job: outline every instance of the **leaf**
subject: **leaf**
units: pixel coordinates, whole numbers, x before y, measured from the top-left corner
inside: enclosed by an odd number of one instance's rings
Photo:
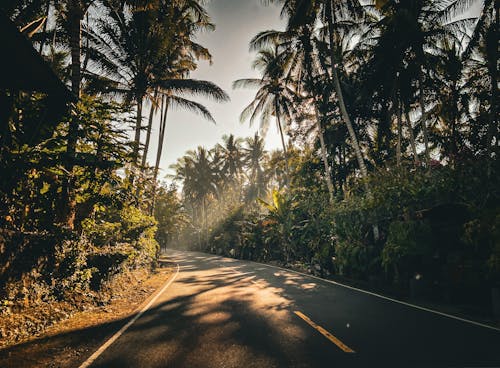
[[[40,190],[40,194],[44,195],[45,194],[50,190],[50,184],[46,182],[43,182],[43,185],[41,189]]]

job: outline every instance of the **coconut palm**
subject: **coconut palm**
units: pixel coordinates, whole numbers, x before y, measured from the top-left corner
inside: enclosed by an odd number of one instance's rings
[[[183,194],[185,201],[191,205],[195,222],[201,222],[201,232],[205,237],[204,242],[208,237],[208,202],[210,198],[217,196],[217,185],[219,178],[218,168],[213,164],[211,152],[203,147],[198,147],[196,150],[188,151],[185,156],[178,160],[176,164],[171,166],[176,172],[174,178],[183,182]]]
[[[282,119],[286,122],[292,120],[294,106],[295,92],[291,86],[291,80],[285,78],[287,68],[283,59],[278,54],[278,45],[274,43],[273,47],[265,48],[259,51],[256,58],[253,63],[253,68],[258,70],[262,73],[262,78],[249,78],[236,80],[233,84],[233,88],[248,87],[258,87],[254,100],[243,110],[240,116],[242,122],[249,119],[250,125],[260,116],[260,128],[261,134],[265,135],[269,126],[271,117],[274,117],[280,134],[287,174],[289,177],[289,172],[287,154],[287,148],[284,137]]]
[[[336,97],[338,103],[342,118],[347,127],[349,133],[351,145],[356,155],[359,167],[363,177],[367,175],[366,167],[352,122],[346,106],[338,69],[342,67],[342,61],[337,56],[335,50],[339,48],[335,41],[339,39],[338,34],[334,31],[338,28],[337,21],[339,17],[343,18],[361,13],[361,8],[359,2],[355,0],[344,1],[334,0],[304,1],[305,0],[286,0],[281,2],[283,3],[282,14],[288,16],[288,22],[287,31],[293,31],[298,32],[300,42],[304,48],[305,56],[307,61],[306,68],[312,68],[312,64],[313,58],[306,54],[312,55],[313,45],[310,39],[314,32],[314,28],[319,21],[327,25],[326,33],[329,39],[330,71]],[[327,184],[330,194],[330,198],[333,198],[333,185],[330,177],[331,173],[330,167],[326,159],[326,152],[323,134],[323,127],[318,123],[319,136],[325,168],[327,180]],[[309,73],[311,80],[313,77],[311,71]]]
[[[329,194],[331,199],[333,199],[333,187],[330,166],[328,162],[328,157],[327,150],[324,138],[324,120],[319,107],[321,103],[322,95],[317,87],[317,81],[319,77],[325,73],[318,59],[317,37],[314,34],[314,27],[307,23],[297,27],[290,28],[283,32],[277,31],[264,31],[255,36],[251,41],[251,49],[258,51],[270,45],[278,44],[279,58],[283,59],[282,63],[286,66],[284,79],[288,81],[293,81],[297,97],[301,100],[302,110],[312,110],[313,120],[316,125],[317,135],[320,142],[320,150],[325,170],[325,179]]]
[[[401,113],[405,115],[415,160],[418,162],[411,115],[415,116],[423,138],[425,159],[428,166],[430,158],[430,149],[428,120],[437,112],[437,104],[427,97],[434,93],[435,85],[431,79],[437,68],[444,63],[449,55],[442,47],[446,45],[460,45],[460,41],[466,36],[466,28],[472,24],[472,19],[449,19],[459,15],[468,5],[463,1],[409,1],[401,2],[389,0],[377,2],[381,17],[373,23],[360,43],[360,47],[369,54],[366,66],[368,80],[368,96],[372,90],[392,105],[392,114],[398,116],[399,125],[401,125]],[[418,106],[420,111],[411,111],[413,106]],[[407,31],[401,33],[403,25]]]
[[[213,120],[207,109],[197,103],[180,96],[180,94],[202,95],[219,100],[227,100],[228,96],[219,88],[210,82],[187,79],[190,71],[195,69],[198,58],[210,59],[208,51],[191,40],[192,32],[199,29],[210,28],[211,24],[204,19],[200,23],[198,12],[193,13],[191,8],[187,6],[176,8],[170,3],[167,8],[146,8],[127,14],[125,10],[117,10],[109,13],[109,19],[103,19],[97,23],[97,32],[88,32],[92,42],[91,58],[100,68],[101,74],[88,72],[89,88],[100,91],[121,95],[125,101],[135,101],[137,108],[134,143],[134,158],[138,159],[141,137],[143,100],[148,97],[153,102],[151,108],[158,109],[158,94],[163,96],[164,106],[159,148],[163,143],[168,106],[177,105],[189,109],[201,114],[207,118]],[[176,37],[178,31],[183,37]],[[161,156],[160,148],[157,156]]]
[[[251,201],[264,196],[267,188],[265,173],[263,167],[263,163],[267,155],[264,139],[257,133],[252,137],[250,137],[245,140],[246,146],[244,149],[244,159],[248,171],[249,183],[249,187],[247,193],[247,200]]]
[[[224,182],[231,184],[238,183],[239,179],[243,172],[244,164],[244,157],[242,147],[243,139],[237,138],[232,134],[222,136],[223,144],[218,144],[215,148],[217,157],[217,161],[220,161],[220,166],[221,176]]]
[[[498,147],[498,101],[499,97],[498,90],[498,73],[499,65],[498,60],[499,56],[498,47],[499,41],[500,5],[498,1],[492,0],[484,0],[476,26],[464,54],[464,59],[470,59],[470,76],[474,79],[482,79],[482,83],[475,83],[479,86],[489,85],[489,97],[488,125],[486,137],[487,156],[490,157],[494,147]],[[481,74],[486,74],[488,78],[484,78]],[[479,72],[481,70],[487,71],[485,73]]]

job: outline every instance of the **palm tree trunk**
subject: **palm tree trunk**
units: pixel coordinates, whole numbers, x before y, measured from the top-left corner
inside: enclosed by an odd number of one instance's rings
[[[139,159],[140,141],[141,132],[142,126],[142,116],[143,100],[143,96],[138,96],[137,99],[137,110],[136,119],[135,130],[134,145],[133,150],[134,164],[137,165]]]
[[[164,97],[164,99],[162,102],[163,118],[160,124],[160,130],[159,135],[157,152],[154,170],[154,181],[156,181],[158,173],[163,149],[164,141],[166,126],[168,109],[169,105],[169,101],[168,97]]]
[[[330,202],[333,202],[334,196],[334,190],[331,176],[331,172],[330,167],[328,162],[326,145],[325,145],[323,129],[321,123],[320,117],[316,102],[315,103],[315,116],[316,124],[318,131],[318,136],[320,143],[322,160],[324,164],[327,188],[328,188]]]
[[[146,164],[148,151],[149,151],[149,147],[151,134],[155,109],[154,103],[152,103],[151,106],[149,115],[147,131],[145,144],[142,159],[142,167],[144,168]]]
[[[46,0],[45,15],[45,21],[43,27],[43,31],[44,37],[47,30],[47,26],[50,12],[50,1],[52,0]],[[42,54],[45,44],[45,37],[41,40],[39,48],[39,53]]]
[[[361,173],[363,178],[366,179],[368,175],[367,169],[360,148],[359,143],[346,107],[344,98],[340,83],[337,67],[337,63],[333,46],[334,44],[334,27],[335,13],[332,4],[332,0],[327,0],[327,16],[330,47],[330,59],[335,92],[336,93],[342,118],[347,127],[351,142],[352,147],[355,153]],[[373,227],[373,234],[376,241],[379,239],[379,234],[378,225],[374,224]],[[368,196],[372,196],[372,194],[367,180],[363,181]]]
[[[399,105],[396,112],[397,118],[397,125],[398,135],[397,139],[396,156],[396,163],[399,168],[401,166],[402,152],[402,124],[401,109]]]
[[[330,60],[332,67],[332,74],[335,92],[336,93],[342,118],[347,127],[351,142],[351,144],[354,150],[363,179],[368,175],[366,167],[360,148],[359,143],[346,107],[340,83],[337,67],[336,68],[337,63],[333,46],[334,44],[334,29],[333,20],[334,16],[331,1],[328,1],[328,25],[329,31],[330,53]],[[365,180],[365,185],[368,190],[368,185]]]
[[[276,119],[280,134],[281,141],[283,149],[285,161],[286,179],[287,185],[289,185],[290,179],[289,161],[288,157],[288,153],[284,138],[283,132],[280,115],[279,104],[277,100],[275,100]]]
[[[160,125],[157,152],[153,174],[153,189],[151,209],[150,211],[153,215],[156,201],[156,194],[157,180],[163,147],[166,127],[166,123],[168,108],[169,100],[168,102],[168,97],[163,97],[161,102],[160,119]]]
[[[426,164],[427,167],[430,171],[430,154],[429,147],[428,132],[426,122],[426,118],[424,98],[424,94],[423,81],[422,73],[420,70],[419,77],[419,91],[420,89],[419,97],[420,101],[419,101],[421,112],[421,121],[422,131],[424,139],[425,154]]]
[[[414,159],[415,168],[418,166],[419,160],[417,151],[416,146],[414,133],[411,121],[409,114],[408,108],[406,108],[405,111],[405,116],[409,132],[410,145],[413,153]]]
[[[64,206],[61,206],[60,221],[64,223],[69,229],[74,229],[74,222],[76,215],[76,198],[74,190],[74,181],[73,172],[75,155],[79,132],[78,125],[78,119],[73,119],[68,127],[65,168],[67,173],[67,178],[63,181],[61,191],[62,195],[61,200]],[[71,58],[71,89],[74,96],[78,99],[80,99],[81,66],[80,62],[81,50],[81,21],[83,11],[78,0],[70,0],[68,5],[69,39]]]
[[[318,137],[320,141],[321,154],[325,169],[325,179],[329,195],[330,202],[333,202],[334,196],[333,186],[330,168],[328,162],[326,145],[325,145],[323,128],[321,122],[320,115],[318,107],[318,98],[315,91],[311,88],[311,94],[313,98],[313,102],[315,111],[315,118],[316,124],[318,131]],[[308,81],[311,87],[315,85],[314,84],[313,79],[313,73],[312,68],[313,62],[311,56],[312,46],[310,43],[310,31],[305,28],[304,29],[306,32],[303,33],[304,39],[307,43],[304,42],[306,71]]]
[[[69,29],[71,61],[71,83],[72,91],[75,96],[80,97],[81,68],[81,30],[82,10],[79,3],[79,0],[70,0],[68,17],[69,23]]]
[[[208,235],[207,218],[206,201],[205,197],[203,197],[202,202],[202,229],[201,228],[202,236],[202,242],[200,242],[200,252],[203,248],[203,245],[206,245],[205,241],[208,240]]]

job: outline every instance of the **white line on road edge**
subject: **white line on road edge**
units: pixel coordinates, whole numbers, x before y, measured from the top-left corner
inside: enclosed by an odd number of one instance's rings
[[[117,332],[109,339],[96,351],[84,362],[78,368],[87,368],[111,345],[134,323],[146,312],[157,299],[173,282],[177,276],[179,272],[179,266],[177,263],[177,268],[175,274],[163,287],[150,302],[141,310],[126,324]]]
[[[250,261],[250,262],[269,267],[279,269],[284,271],[298,274],[336,285],[342,287],[353,290],[380,298],[410,307],[414,308],[460,321],[496,331],[500,331],[500,328],[478,322],[462,318],[442,312],[420,306],[402,301],[368,291],[354,287],[330,280],[321,278],[316,276],[307,274],[297,271],[258,262]]]
[[[347,285],[334,281],[297,271],[281,267],[263,263],[253,261],[234,259],[236,258],[230,258],[219,256],[215,256],[211,254],[199,252],[190,252],[192,253],[196,253],[232,260],[236,262],[245,262],[252,263],[270,268],[278,269],[284,271],[293,273],[312,278],[325,282],[373,296],[406,306],[424,311],[456,320],[481,327],[496,331],[500,331],[500,328],[474,321],[462,318],[442,312],[402,301],[372,292]],[[219,265],[219,267],[232,267],[227,265]],[[183,251],[175,251],[179,253],[183,253]],[[238,272],[240,271],[232,270]]]

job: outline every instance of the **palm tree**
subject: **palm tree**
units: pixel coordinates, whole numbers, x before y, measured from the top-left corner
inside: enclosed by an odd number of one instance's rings
[[[486,141],[487,155],[491,159],[491,154],[494,147],[498,147],[498,100],[499,96],[498,91],[498,63],[499,53],[498,53],[500,18],[499,11],[500,5],[498,1],[492,0],[484,0],[478,20],[470,41],[464,53],[464,59],[472,58],[474,52],[479,55],[480,60],[476,59],[473,63],[475,68],[479,67],[486,70],[489,78],[487,82],[490,88],[489,95],[489,115]]]
[[[233,134],[222,136],[223,144],[219,144],[214,148],[217,152],[218,158],[221,162],[220,169],[224,182],[231,184],[238,183],[244,167],[244,157],[242,147],[243,139],[239,138],[235,138]]]
[[[341,86],[339,69],[341,69],[343,60],[339,60],[335,51],[340,46],[334,41],[339,39],[339,35],[336,31],[336,24],[339,13],[343,13],[347,10],[351,15],[358,15],[361,11],[359,2],[356,0],[341,1],[337,0],[323,0],[322,2],[321,20],[327,24],[330,55],[331,71],[332,78],[337,99],[342,118],[347,127],[352,147],[355,153],[359,167],[363,177],[367,177],[367,171],[356,134],[353,127],[350,116],[347,110],[343,92]]]
[[[166,120],[165,116],[170,105],[176,105],[193,110],[213,120],[206,108],[199,104],[178,95],[181,94],[203,95],[221,101],[229,99],[227,94],[212,83],[185,78],[196,68],[196,62],[199,58],[210,59],[210,55],[206,49],[192,41],[192,31],[200,29],[209,29],[213,26],[198,12],[193,12],[190,6],[174,7],[171,3],[165,8],[148,8],[134,11],[130,14],[118,10],[109,13],[110,19],[104,19],[98,22],[97,28],[99,32],[87,33],[92,42],[91,57],[105,75],[88,72],[89,88],[122,95],[125,101],[135,101],[137,105],[134,144],[134,156],[137,161],[141,138],[143,100],[148,97],[152,102],[151,109],[158,109],[158,95],[163,96],[164,106],[158,156],[161,156]],[[176,37],[179,33],[183,37]]]
[[[277,31],[265,31],[260,33],[251,40],[251,49],[256,50],[262,49],[269,45],[278,44],[279,58],[283,59],[282,63],[287,66],[285,72],[285,80],[292,81],[296,90],[296,94],[299,100],[301,100],[304,110],[312,109],[317,130],[318,138],[320,142],[321,155],[325,170],[325,180],[331,200],[333,200],[334,191],[330,166],[328,162],[328,156],[324,136],[323,117],[319,110],[319,106],[321,102],[322,94],[317,87],[318,76],[324,74],[324,70],[321,69],[321,64],[318,59],[318,51],[316,46],[317,40],[313,33],[314,27],[307,23],[297,27],[290,28],[283,32]]]
[[[192,79],[171,79],[169,80],[163,80],[159,86],[162,88],[163,100],[162,104],[164,107],[162,115],[163,119],[160,122],[160,133],[158,139],[158,148],[156,158],[154,173],[154,180],[156,180],[164,144],[165,134],[166,130],[167,114],[169,107],[179,107],[193,112],[198,114],[215,124],[215,120],[206,107],[199,103],[181,96],[187,94],[197,96],[202,96],[213,99],[220,102],[229,100],[229,96],[220,88],[211,82]]]
[[[282,16],[284,14],[289,18],[287,29],[288,32],[294,31],[298,33],[298,40],[300,40],[305,52],[306,69],[311,68],[314,61],[312,56],[313,46],[311,39],[316,25],[319,21],[327,25],[327,32],[329,40],[330,62],[331,77],[333,82],[335,92],[342,118],[347,127],[349,133],[351,145],[355,153],[361,173],[363,177],[367,177],[367,171],[355,131],[347,110],[343,92],[341,86],[340,77],[338,69],[342,67],[342,60],[337,59],[335,50],[339,48],[335,41],[339,39],[338,35],[335,31],[337,17],[341,14],[356,15],[360,13],[361,6],[358,1],[354,0],[345,1],[333,0],[307,1],[299,0],[283,0]],[[333,185],[331,179],[331,170],[326,158],[326,151],[322,125],[318,122],[318,126],[320,143],[322,148],[322,153],[327,179],[327,184],[331,200],[333,197]],[[312,69],[307,74],[312,81],[313,78]],[[315,104],[320,103],[315,97]],[[318,113],[316,113],[318,121],[320,118]]]
[[[283,131],[282,118],[289,122],[292,118],[295,93],[291,86],[290,80],[285,79],[286,71],[287,68],[283,59],[278,56],[278,45],[274,43],[273,47],[265,48],[259,51],[252,67],[259,70],[262,74],[262,78],[249,78],[236,80],[233,84],[233,88],[248,87],[258,87],[254,100],[243,110],[240,116],[240,122],[249,119],[251,125],[260,114],[260,127],[261,133],[265,135],[269,125],[271,116],[275,117],[277,126],[280,134],[287,174],[289,177],[288,156]]]
[[[368,52],[368,61],[366,65],[368,71],[370,90],[381,90],[384,98],[390,101],[393,114],[403,110],[410,133],[410,139],[415,161],[418,162],[410,114],[412,106],[418,106],[420,110],[414,112],[423,137],[425,160],[428,167],[430,159],[430,147],[428,121],[438,110],[436,103],[432,104],[427,96],[434,93],[430,75],[435,73],[437,67],[445,62],[447,54],[441,50],[444,44],[460,44],[461,38],[466,37],[466,27],[471,24],[471,19],[449,19],[456,16],[468,5],[463,0],[438,2],[426,0],[395,1],[389,0],[376,2],[381,16],[373,23],[360,43],[360,47]],[[407,31],[401,33],[403,25]]]
[[[141,10],[129,12],[122,8],[107,12],[107,17],[97,20],[93,30],[89,30],[86,35],[90,40],[91,47],[88,51],[91,61],[100,68],[99,73],[87,71],[88,87],[90,91],[113,93],[120,95],[126,103],[134,101],[137,107],[136,112],[135,134],[134,139],[134,155],[136,162],[139,155],[140,138],[142,126],[142,115],[143,103],[145,96],[155,91],[154,78],[153,72],[157,64],[163,62],[162,42],[171,43],[167,34],[153,34],[150,30],[158,18],[158,9],[153,10]]]
[[[176,172],[174,178],[183,182],[183,194],[185,201],[191,204],[193,211],[193,219],[201,225],[201,234],[205,234],[205,239],[200,239],[200,249],[203,241],[208,241],[208,225],[207,210],[209,198],[217,196],[217,184],[219,177],[218,169],[213,165],[211,154],[208,150],[200,146],[196,150],[187,152],[185,156],[178,160],[176,164],[171,166]]]
[[[265,145],[264,139],[256,133],[253,137],[250,137],[245,140],[246,146],[244,149],[244,157],[246,166],[248,171],[249,181],[249,186],[247,195],[247,199],[251,201],[264,196],[267,188],[265,174],[263,168],[263,162],[266,157],[267,153],[264,147]]]

